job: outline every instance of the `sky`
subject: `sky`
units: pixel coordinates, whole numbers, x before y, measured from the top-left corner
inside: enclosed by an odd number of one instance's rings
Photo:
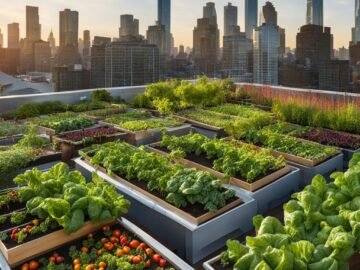
[[[57,44],[59,37],[59,11],[68,8],[79,11],[79,36],[82,37],[82,31],[87,29],[91,31],[91,36],[96,35],[100,36],[117,37],[120,24],[120,14],[132,14],[140,20],[140,31],[142,35],[146,35],[146,30],[149,25],[153,25],[157,18],[157,0],[0,0],[0,28],[4,36],[4,43],[7,44],[7,24],[14,22],[20,22],[20,36],[25,37],[25,5],[39,6],[40,22],[42,26],[42,38],[46,40],[51,30],[53,30]],[[324,24],[331,27],[334,35],[334,47],[338,48],[343,46],[347,47],[351,38],[351,28],[354,24],[354,0],[324,0]],[[202,18],[202,8],[208,0],[172,0],[172,32],[174,36],[176,46],[183,45],[192,47],[192,32],[196,24],[197,18]],[[286,38],[287,46],[294,48],[296,43],[296,34],[301,26],[305,24],[306,10],[306,0],[271,0],[278,12],[278,22],[279,26],[286,29]],[[220,32],[223,33],[223,11],[229,0],[213,0],[216,5]],[[238,6],[238,18],[241,31],[244,31],[244,0],[231,0],[232,4]],[[266,0],[259,0],[259,8],[265,4]]]

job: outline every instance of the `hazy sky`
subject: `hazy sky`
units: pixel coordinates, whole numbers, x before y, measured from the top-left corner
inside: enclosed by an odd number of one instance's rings
[[[21,37],[25,36],[25,5],[34,5],[40,7],[40,22],[42,26],[42,38],[46,40],[52,28],[58,44],[59,11],[68,8],[79,11],[79,29],[82,37],[82,31],[88,28],[91,32],[91,37],[95,35],[117,37],[120,23],[120,14],[134,14],[136,18],[140,19],[140,31],[144,36],[148,25],[154,24],[157,17],[157,0],[0,0],[0,27],[7,45],[7,24],[13,22],[20,22]],[[351,37],[351,28],[354,24],[354,0],[324,0],[325,25],[331,27],[334,35],[334,48],[347,47]],[[192,46],[192,32],[198,18],[202,17],[202,8],[208,0],[172,0],[172,31],[174,35],[176,45],[183,44],[187,46]],[[286,29],[287,46],[295,47],[296,34],[300,26],[305,25],[306,0],[271,0],[278,12],[278,25]],[[229,1],[223,0],[215,0],[218,17],[218,22],[221,33],[223,33],[223,8]],[[235,0],[230,2],[239,7],[239,24],[244,32],[244,0]],[[265,4],[266,0],[259,0],[259,7]]]

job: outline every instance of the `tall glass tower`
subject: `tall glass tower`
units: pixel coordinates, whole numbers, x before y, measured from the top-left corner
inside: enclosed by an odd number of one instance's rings
[[[246,37],[249,39],[253,39],[253,31],[256,26],[257,26],[258,16],[258,0],[245,0],[245,27]]]
[[[353,29],[353,42],[360,42],[360,0],[355,0],[355,27]]]
[[[307,0],[307,14],[306,23],[309,24],[318,25],[323,26],[323,0]]]
[[[171,0],[158,0],[158,23],[165,26],[165,32],[166,38],[165,42],[166,54],[170,55],[171,51],[171,38],[172,40],[171,31]]]

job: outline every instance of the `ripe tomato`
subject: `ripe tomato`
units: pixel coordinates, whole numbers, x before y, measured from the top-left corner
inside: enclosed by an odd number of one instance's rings
[[[40,222],[39,223],[39,219],[34,219],[32,222],[34,226],[38,226]]]
[[[118,237],[118,239],[121,235],[121,231],[117,229],[116,228],[113,232],[113,236]]]
[[[117,237],[113,236],[111,237],[110,238],[110,242],[114,243],[114,244],[119,242],[119,239]]]
[[[129,254],[131,249],[127,246],[125,246],[124,245],[123,250],[125,254]]]
[[[97,256],[102,256],[103,254],[103,250],[101,249],[100,248],[97,252]]]
[[[159,267],[165,267],[167,263],[168,262],[164,259],[160,259],[159,265],[161,266]]]
[[[149,268],[151,265],[151,261],[149,260],[147,260],[145,266],[147,268]]]
[[[89,238],[87,239],[92,239],[93,238],[93,234],[91,233],[89,233],[87,237]]]
[[[146,248],[146,244],[142,242],[142,243],[139,244],[139,248],[141,248],[143,250],[147,249]]]
[[[138,264],[142,261],[142,257],[138,255],[136,257],[135,255],[132,259],[132,263],[134,264]]]
[[[84,253],[88,253],[89,251],[88,247],[84,246],[81,248],[81,252]]]
[[[73,265],[81,264],[81,260],[79,259],[74,259],[73,261]]]
[[[105,262],[101,261],[100,263],[99,261],[98,267],[106,268],[107,264]]]
[[[122,237],[121,239],[120,237],[120,242],[121,246],[125,246],[126,245],[128,241],[127,237]]]
[[[110,241],[108,239],[104,237],[104,238],[101,239],[101,243],[104,244]]]
[[[109,232],[110,230],[110,226],[109,225],[105,225],[105,227],[104,225],[102,229],[103,231],[104,232]]]
[[[85,270],[94,270],[95,269],[95,265],[94,264],[90,264],[86,266]]]
[[[139,245],[140,244],[138,240],[132,240],[129,245],[131,247],[129,248],[136,249]]]
[[[123,249],[117,249],[116,252],[116,256],[120,257],[124,255],[125,254]]]
[[[158,263],[160,262],[161,256],[158,254],[154,254],[153,259],[152,257],[153,262]]]
[[[29,263],[29,270],[37,270],[39,267],[39,263],[37,261],[33,260]]]
[[[60,264],[64,262],[65,261],[64,257],[60,256],[56,256],[58,257],[55,257],[56,261],[56,264]]]
[[[54,256],[50,256],[52,257],[49,257],[48,261],[49,259],[49,262],[51,262],[55,263],[56,259]]]
[[[153,254],[153,250],[150,248],[146,248],[145,253],[149,256],[151,256]]]
[[[74,264],[73,270],[81,270],[81,264],[76,264],[75,266]]]
[[[26,263],[22,265],[21,270],[29,270],[29,265],[30,264]]]

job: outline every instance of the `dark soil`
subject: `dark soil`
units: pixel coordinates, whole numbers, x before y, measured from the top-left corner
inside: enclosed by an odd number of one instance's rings
[[[11,218],[11,215],[10,214],[7,218],[6,222],[4,224],[0,224],[0,231],[3,231],[14,228],[18,226],[19,226],[19,225],[15,225],[10,222]],[[23,224],[27,223],[33,220],[35,217],[29,214],[28,214],[25,219],[22,223]],[[20,225],[21,226],[21,223]]]
[[[18,201],[12,202],[14,201],[10,201],[9,204],[5,205],[0,208],[0,215],[2,215],[14,212],[14,211],[22,209],[26,207],[26,205],[25,203],[21,203]]]

